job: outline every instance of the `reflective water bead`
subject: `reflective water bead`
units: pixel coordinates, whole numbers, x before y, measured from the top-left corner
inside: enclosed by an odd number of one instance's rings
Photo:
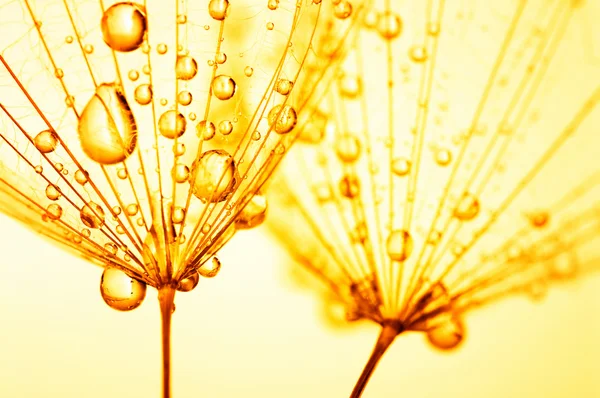
[[[377,23],[377,30],[381,37],[388,40],[394,39],[400,36],[402,32],[403,24],[401,18],[396,14],[390,11],[385,11],[379,15]]]
[[[270,111],[268,115],[268,119],[269,123],[274,129],[276,133],[283,134],[289,133],[295,126],[297,122],[297,115],[295,109],[289,105],[285,105],[282,110],[282,105],[275,105]]]
[[[334,8],[334,16],[340,19],[345,19],[351,16],[353,8],[350,2],[346,0],[341,0]]]
[[[340,180],[339,187],[341,195],[345,197],[350,199],[354,198],[359,195],[360,191],[360,183],[357,177],[350,175],[346,175]]]
[[[198,271],[200,275],[207,278],[211,278],[217,275],[220,270],[221,266],[221,262],[220,261],[217,257],[213,257],[211,261],[208,261],[199,268]]]
[[[202,155],[194,164],[192,168],[192,177],[191,181],[193,194],[200,199],[212,202],[219,202],[225,200],[235,187],[236,183],[236,167],[232,156],[225,151],[220,149],[206,151]]]
[[[433,346],[441,350],[450,350],[455,348],[463,341],[465,332],[461,321],[454,316],[448,316],[445,320],[438,325],[427,332],[427,339]]]
[[[336,140],[335,147],[336,153],[339,159],[343,162],[351,163],[356,161],[360,157],[361,147],[360,141],[355,135],[349,134],[344,134]]]
[[[228,10],[229,4],[229,0],[210,0],[208,8],[209,14],[213,19],[221,21],[225,19]]]
[[[89,178],[89,176],[88,172],[84,170],[78,169],[75,173],[74,177],[77,183],[81,184],[79,185],[84,185],[88,182]]]
[[[476,217],[479,213],[480,209],[480,204],[477,198],[471,194],[466,191],[461,198],[457,206],[454,211],[454,216],[460,220],[465,221],[471,220]]]
[[[34,144],[37,149],[42,153],[48,153],[53,152],[56,148],[58,144],[58,137],[54,131],[48,130],[44,130],[36,135],[34,139]]]
[[[189,91],[185,90],[184,91],[180,91],[177,97],[177,100],[180,105],[187,106],[192,102],[192,95]]]
[[[134,97],[137,103],[141,105],[146,105],[150,103],[152,101],[153,95],[152,87],[148,84],[143,84],[138,86],[137,86],[135,90],[134,91]]]
[[[62,207],[59,204],[53,203],[48,206],[46,210],[47,212],[47,217],[51,220],[59,220],[62,215],[63,211]]]
[[[168,46],[164,43],[159,43],[157,46],[157,53],[161,55],[167,54],[166,53],[168,49]]]
[[[203,120],[196,126],[197,136],[201,138],[206,141],[210,140],[214,137],[216,133],[216,129],[214,124],[213,123],[209,121]]]
[[[220,122],[218,126],[219,132],[223,135],[230,135],[233,129],[233,124],[228,120],[224,120]]]
[[[213,94],[220,100],[227,100],[231,98],[235,94],[236,88],[236,84],[234,80],[230,76],[224,75],[217,75],[213,80],[211,85]]]
[[[121,311],[127,311],[135,309],[141,304],[145,297],[146,293],[146,284],[130,277],[121,270],[114,268],[106,268],[103,272],[100,285],[100,290],[103,300],[113,309]]]
[[[413,240],[411,235],[408,231],[404,230],[392,230],[386,241],[386,247],[387,253],[391,260],[396,261],[405,261],[409,257],[412,252],[413,248]]]
[[[174,110],[168,110],[161,115],[158,122],[158,127],[160,134],[167,138],[172,139],[182,136],[186,129],[186,125],[187,123],[185,117],[180,113]]]
[[[174,179],[177,183],[182,183],[187,181],[189,177],[189,169],[186,165],[182,164],[177,164],[173,167],[172,174],[172,175]]]
[[[183,80],[190,80],[196,76],[198,69],[197,63],[193,57],[187,55],[183,56],[179,56],[177,59],[175,68],[176,72],[177,78]]]
[[[435,155],[434,153],[436,163],[441,166],[445,166],[449,164],[451,162],[452,158],[452,153],[448,150],[444,148],[440,148],[435,151]]]
[[[245,76],[250,77],[252,76],[253,72],[253,68],[249,66],[247,66],[244,68],[244,72]]]
[[[101,22],[101,29],[104,42],[112,49],[116,51],[128,52],[135,50],[140,47],[143,42],[147,29],[147,23],[145,14],[141,7],[131,2],[123,2],[112,5],[104,13]]]
[[[47,198],[53,201],[58,200],[61,196],[61,192],[59,188],[53,184],[48,184],[45,190],[45,193]]]
[[[114,84],[102,84],[98,86],[94,95],[89,101],[81,113],[78,125],[79,138],[83,150],[88,157],[97,162],[105,165],[119,163],[126,159],[134,150],[137,142],[137,128],[135,120],[130,108],[119,86]]]
[[[410,48],[409,52],[409,56],[412,61],[417,63],[421,63],[426,61],[428,57],[427,50],[424,46],[420,45],[415,45]]]
[[[252,196],[251,200],[248,203],[235,219],[235,225],[237,229],[248,229],[256,227],[263,223],[266,217],[268,204],[265,196],[263,195],[257,194]]]
[[[199,272],[195,272],[190,276],[181,280],[178,285],[177,290],[183,292],[188,292],[193,290],[198,284],[200,277]]]
[[[289,80],[285,79],[278,79],[276,86],[276,90],[279,94],[284,95],[288,95],[291,91],[293,87],[293,83]]]
[[[105,215],[104,211],[101,206],[91,201],[85,205],[81,208],[80,213],[80,218],[84,225],[90,228],[99,228],[104,225]]]
[[[399,158],[397,158],[392,161],[392,171],[395,175],[399,176],[403,176],[407,175],[410,171],[411,166],[411,162],[407,159],[403,157]]]

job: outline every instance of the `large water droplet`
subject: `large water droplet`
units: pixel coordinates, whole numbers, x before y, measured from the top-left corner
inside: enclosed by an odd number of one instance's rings
[[[199,273],[195,272],[192,275],[187,278],[182,279],[179,283],[179,284],[177,288],[178,291],[187,292],[192,291],[198,284],[200,277]]]
[[[209,13],[212,18],[220,21],[225,19],[229,5],[229,0],[210,0],[209,5]]]
[[[98,228],[102,227],[104,223],[105,215],[104,211],[101,206],[91,201],[85,205],[81,208],[80,215],[81,220],[83,224],[90,228]]]
[[[268,204],[265,196],[258,194],[253,196],[249,202],[240,213],[236,219],[235,223],[236,229],[250,229],[259,226],[264,221],[266,217]]]
[[[465,332],[461,321],[456,316],[449,316],[439,324],[427,331],[427,339],[433,346],[441,350],[450,350],[455,348],[463,341]]]
[[[53,152],[56,148],[58,144],[58,136],[53,131],[49,130],[44,130],[35,136],[34,140],[34,144],[37,149],[42,153],[48,153]]]
[[[141,105],[145,105],[149,104],[152,100],[153,96],[153,91],[151,85],[147,84],[138,85],[134,91],[134,100]]]
[[[462,197],[457,206],[454,212],[454,216],[460,220],[465,221],[471,220],[477,216],[480,210],[480,206],[479,202],[477,198],[471,194],[466,192]]]
[[[211,261],[208,261],[204,264],[198,269],[199,274],[204,277],[209,278],[215,277],[217,275],[221,268],[221,263],[220,261],[217,257],[213,257]]]
[[[224,75],[218,75],[213,79],[212,84],[212,89],[213,93],[218,99],[223,100],[227,100],[231,98],[235,94],[236,88],[236,84],[234,80],[230,76]]]
[[[193,57],[185,55],[187,56],[178,56],[176,63],[176,67],[175,67],[177,78],[183,80],[191,80],[197,73],[198,68],[197,63]]]
[[[388,255],[393,261],[403,261],[407,259],[412,252],[413,246],[413,240],[411,235],[408,231],[402,230],[393,230],[388,237],[386,243],[386,247]]]
[[[287,104],[282,111],[282,105],[275,105],[271,110],[268,115],[268,120],[270,125],[274,128],[275,132],[281,134],[285,134],[290,132],[295,126],[297,122],[297,115],[295,109]],[[279,113],[279,119],[277,117]]]
[[[350,163],[355,162],[359,158],[360,154],[361,147],[360,140],[355,136],[351,134],[345,134],[338,138],[335,145],[336,153],[339,159],[343,162]]]
[[[397,15],[390,11],[386,11],[379,15],[377,26],[377,30],[382,38],[390,40],[399,37],[402,32],[403,24],[401,18]]]
[[[293,83],[289,80],[285,79],[279,79],[277,82],[276,86],[276,90],[279,94],[284,95],[288,95],[291,91],[293,87]]]
[[[84,109],[79,120],[78,131],[82,149],[88,157],[101,164],[113,164],[121,162],[127,158],[134,150],[137,142],[137,127],[133,115],[119,86],[115,84],[103,84],[97,87],[96,92]]]
[[[129,52],[135,50],[140,47],[143,42],[147,27],[146,17],[142,7],[131,2],[121,2],[113,5],[105,11],[101,21],[101,29],[104,42],[113,50],[124,52]]]
[[[130,277],[121,270],[114,268],[106,268],[103,272],[101,280],[100,289],[102,297],[107,304],[113,309],[121,311],[129,311],[138,307],[144,299],[146,294],[146,284]]]
[[[186,127],[186,120],[184,116],[180,113],[174,110],[168,110],[161,115],[158,122],[158,128],[160,132],[163,136],[167,138],[172,139],[179,137],[185,133]]]
[[[212,202],[219,202],[225,200],[233,190],[236,184],[236,167],[232,156],[223,150],[210,150],[203,153],[201,157],[193,165],[193,173],[191,181],[193,194],[200,199]]]

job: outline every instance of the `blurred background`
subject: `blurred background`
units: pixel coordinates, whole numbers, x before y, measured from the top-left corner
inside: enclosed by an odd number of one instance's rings
[[[378,331],[376,325],[364,324],[337,329],[325,325],[318,296],[297,284],[289,272],[292,259],[261,229],[238,234],[219,255],[224,267],[214,280],[203,279],[195,291],[177,294],[173,328],[173,397],[347,397],[371,350]],[[98,293],[101,269],[63,252],[5,216],[0,217],[0,309],[2,316],[0,331],[0,397],[159,397],[161,378],[159,311],[155,292],[152,288],[140,309],[122,314],[109,308]],[[363,396],[367,397],[600,397],[600,297],[600,274],[551,289],[548,296],[538,304],[521,297],[511,298],[471,313],[466,320],[468,336],[463,347],[447,355],[431,349],[421,335],[401,335],[381,362]]]

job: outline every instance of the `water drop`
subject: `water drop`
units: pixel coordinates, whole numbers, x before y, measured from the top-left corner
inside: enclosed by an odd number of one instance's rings
[[[221,21],[225,19],[228,10],[229,4],[229,0],[210,0],[208,8],[209,14],[213,19]]]
[[[476,217],[479,213],[480,209],[480,204],[477,198],[471,194],[466,191],[463,195],[454,211],[454,216],[460,220],[465,221],[471,220]]]
[[[265,196],[256,193],[240,213],[234,222],[237,229],[248,229],[256,227],[263,223],[266,217],[267,211],[267,200]]]
[[[442,148],[435,150],[435,160],[437,164],[441,166],[445,166],[449,164],[451,162],[452,158],[452,154],[449,150]]]
[[[361,146],[360,141],[357,137],[351,134],[343,134],[336,142],[335,147],[336,153],[338,157],[342,162],[351,163],[355,162],[359,158],[361,150]]]
[[[167,54],[166,53],[168,49],[167,45],[164,43],[159,43],[157,46],[157,53],[161,55]]]
[[[61,196],[61,192],[59,188],[53,184],[49,184],[46,188],[45,193],[47,198],[53,201],[54,201],[58,200]]]
[[[134,97],[137,103],[141,105],[146,105],[148,104],[152,101],[153,95],[152,87],[148,84],[142,84],[137,87],[134,91]]]
[[[146,293],[146,284],[130,277],[121,270],[114,268],[106,268],[103,272],[101,280],[100,289],[103,300],[113,309],[121,311],[127,311],[135,309],[141,304],[145,297]]]
[[[528,215],[529,220],[532,226],[536,228],[542,228],[546,226],[548,224],[550,216],[548,212],[544,211],[539,211]]]
[[[407,175],[410,171],[411,166],[411,162],[407,159],[403,157],[399,158],[397,158],[392,161],[392,171],[395,175],[399,176],[403,176]]]
[[[461,321],[454,316],[449,316],[449,317],[433,328],[427,331],[427,339],[435,348],[442,350],[450,350],[455,348],[464,340],[464,328]]]
[[[289,80],[285,79],[278,79],[276,86],[276,90],[279,94],[284,95],[288,95],[291,91],[293,87],[293,83]]]
[[[224,75],[217,75],[213,80],[211,85],[213,93],[218,99],[223,100],[227,100],[231,98],[235,94],[236,88],[236,84],[234,80],[230,76]]]
[[[195,162],[192,168],[193,172],[191,180],[193,194],[200,199],[212,202],[219,202],[225,200],[235,187],[236,183],[236,167],[232,156],[223,150],[210,150],[203,153],[201,157]]]
[[[189,177],[189,169],[186,165],[182,164],[177,164],[173,167],[172,174],[172,175],[174,179],[177,183],[182,183],[187,181]]]
[[[59,220],[62,215],[63,211],[62,207],[59,204],[53,203],[47,207],[47,217],[51,220]]]
[[[80,185],[84,185],[88,182],[89,178],[89,176],[88,172],[84,170],[78,169],[75,173],[74,177],[75,177],[76,182],[80,184]]]
[[[183,292],[188,292],[193,290],[198,284],[200,277],[199,272],[195,272],[190,276],[181,280],[178,285],[177,290]]]
[[[87,104],[81,114],[78,125],[78,131],[82,149],[88,157],[97,162],[105,165],[119,163],[126,159],[134,150],[137,142],[137,128],[135,120],[127,102],[119,87],[114,84],[102,84],[96,88],[96,92]]]
[[[125,209],[128,216],[135,216],[138,212],[139,208],[137,204],[133,203],[131,204],[129,204]]]
[[[245,76],[250,77],[252,76],[253,72],[253,68],[249,66],[247,66],[244,68],[244,72]]]
[[[278,8],[279,4],[279,0],[269,0],[268,3],[268,8],[271,10],[276,10]]]
[[[44,130],[36,135],[34,139],[34,144],[37,149],[42,153],[48,153],[53,152],[56,148],[58,144],[58,136],[53,131],[49,130]]]
[[[199,123],[196,127],[197,135],[204,140],[207,141],[211,139],[215,136],[216,132],[216,130],[215,126],[212,122],[204,120]]]
[[[428,57],[427,50],[424,46],[419,45],[415,45],[410,48],[409,52],[409,56],[412,61],[416,63],[421,63],[426,61]]]
[[[213,257],[212,260],[207,262],[201,266],[198,270],[199,274],[204,277],[209,278],[211,278],[217,275],[220,270],[221,266],[221,262],[220,261],[217,257]]]
[[[347,198],[351,199],[356,197],[360,192],[360,183],[357,177],[350,175],[346,175],[340,180],[339,187],[341,195]]]
[[[192,102],[192,95],[189,91],[185,90],[178,93],[177,100],[180,105],[187,106]]]
[[[81,209],[80,214],[80,218],[84,225],[90,228],[99,228],[104,225],[105,213],[101,206],[91,201],[84,205]]]
[[[222,135],[230,135],[233,129],[233,124],[228,120],[224,120],[220,122],[218,127],[219,131]]]
[[[161,115],[158,122],[158,127],[159,131],[163,136],[167,138],[172,139],[179,137],[185,133],[186,127],[186,120],[184,116],[180,113],[174,110],[168,110]]]
[[[272,22],[268,22],[266,25],[267,30],[273,30],[274,28],[274,23]]]
[[[176,66],[175,66],[177,78],[183,80],[191,80],[197,74],[198,68],[197,63],[193,57],[187,55],[185,56],[179,56],[176,62]]]
[[[275,105],[271,110],[268,115],[268,119],[269,123],[274,129],[276,133],[283,134],[289,133],[295,126],[297,122],[297,115],[295,109],[289,105],[285,105],[282,111],[282,105]],[[279,113],[279,117],[277,117]]]
[[[402,32],[403,24],[401,18],[397,15],[389,11],[385,11],[379,15],[377,26],[377,30],[381,37],[388,40],[394,39],[400,36]]]
[[[411,235],[408,231],[404,230],[393,230],[388,237],[386,243],[386,249],[388,255],[392,261],[405,261],[409,257],[412,252],[413,248],[413,240]]]
[[[135,81],[138,80],[139,76],[139,72],[137,70],[133,69],[128,72],[128,77],[131,81]]]
[[[220,52],[216,54],[215,59],[216,63],[219,64],[223,64],[227,61],[227,57],[226,53],[222,52]],[[213,66],[211,65],[209,64],[209,66]]]
[[[104,13],[101,22],[101,29],[104,42],[112,49],[116,51],[127,52],[133,51],[140,47],[143,42],[147,29],[147,23],[145,15],[141,7],[131,2],[121,2],[109,7]]]
[[[360,77],[345,74],[340,77],[339,86],[340,94],[345,97],[350,99],[354,99],[358,97],[362,92],[362,83]]]
[[[353,8],[350,2],[346,0],[343,0],[338,3],[334,8],[334,16],[340,19],[345,19],[349,17],[352,13]]]
[[[185,211],[186,210],[181,207],[175,207],[172,212],[171,218],[173,223],[175,224],[179,224],[184,221],[183,220],[185,216]]]

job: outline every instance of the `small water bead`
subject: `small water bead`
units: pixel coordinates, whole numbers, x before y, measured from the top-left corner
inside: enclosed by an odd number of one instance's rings
[[[342,177],[339,183],[339,189],[342,196],[352,199],[358,196],[360,192],[360,182],[356,176],[351,175],[347,175]]]
[[[195,272],[190,276],[181,280],[178,285],[177,290],[183,292],[188,292],[193,290],[198,284],[200,277],[199,272]]]
[[[199,274],[204,277],[209,278],[215,277],[217,275],[221,268],[221,264],[220,260],[216,257],[213,257],[212,260],[207,262],[201,266],[198,270]]]
[[[268,2],[268,6],[269,10],[276,10],[278,8],[279,4],[279,0],[269,0]]]
[[[257,130],[252,133],[251,138],[254,141],[259,141],[261,138],[262,137],[261,133]]]
[[[83,48],[84,52],[88,54],[92,54],[94,50],[94,46],[90,44],[85,44]]]
[[[153,93],[151,85],[147,84],[143,84],[136,87],[134,91],[134,98],[138,104],[143,105],[147,105],[151,102],[153,97]]]
[[[442,350],[450,350],[456,348],[464,339],[465,331],[462,322],[454,316],[448,316],[445,320],[435,327],[427,331],[427,339],[435,348]]]
[[[303,123],[303,128],[300,133],[299,138],[303,142],[311,144],[317,144],[321,142],[325,137],[328,123],[328,116],[324,113],[319,110],[315,110],[310,116],[308,120]]]
[[[454,211],[454,216],[462,221],[466,221],[474,219],[478,215],[480,211],[480,204],[477,198],[473,195],[467,192],[465,192],[461,198],[457,206]]]
[[[427,33],[431,36],[438,36],[440,32],[440,23],[438,22],[430,22],[428,25]]]
[[[163,97],[164,98],[161,98],[159,102],[161,104],[159,105],[166,106],[168,104],[168,100],[167,99]]]
[[[217,75],[213,80],[211,86],[213,94],[220,100],[227,100],[231,98],[235,94],[236,88],[236,84],[234,80],[230,76],[224,75]]]
[[[128,216],[135,216],[138,212],[139,208],[137,204],[133,203],[127,206],[125,210]]]
[[[343,134],[336,142],[335,147],[336,153],[338,157],[342,162],[351,163],[355,162],[359,158],[361,150],[361,146],[360,141],[355,135],[349,134]]]
[[[440,148],[436,150],[435,151],[435,155],[434,153],[436,163],[441,166],[446,166],[451,163],[452,157],[452,153],[448,150],[444,148]]]
[[[398,176],[406,176],[410,171],[411,167],[411,163],[407,158],[401,157],[399,158],[393,159],[391,169],[394,174]]]
[[[136,224],[141,227],[145,226],[143,218],[139,217],[136,221]]]
[[[179,24],[183,24],[187,23],[187,16],[184,14],[181,14],[177,15],[177,23]]]
[[[185,218],[185,209],[181,207],[175,207],[172,212],[171,217],[172,221],[174,224],[178,224],[182,223],[184,218]]]
[[[116,216],[120,215],[122,210],[120,206],[113,206],[111,210],[114,216]]]
[[[214,137],[216,133],[216,129],[214,123],[213,123],[209,121],[203,120],[196,126],[197,136],[201,138],[206,141],[210,140]]]
[[[210,0],[208,8],[209,14],[213,19],[221,21],[225,19],[228,10],[229,4],[229,0]]]
[[[107,251],[109,255],[111,255],[113,256],[117,254],[118,250],[117,246],[115,244],[111,243],[106,243],[104,246],[105,251]]]
[[[396,14],[390,11],[385,11],[379,15],[377,23],[377,30],[380,36],[385,39],[390,40],[397,38],[402,33],[403,25],[402,19]]]
[[[318,202],[323,203],[325,203],[329,201],[333,198],[333,194],[330,186],[326,183],[319,183],[312,188],[312,190]]]
[[[38,174],[41,174],[43,171],[43,167],[41,165],[37,165],[34,167],[34,171]]]
[[[64,168],[63,164],[61,163],[55,163],[54,166],[57,172],[61,172]]]
[[[172,173],[173,179],[178,183],[183,183],[187,181],[189,177],[189,169],[186,165],[182,164],[176,164],[173,168]]]
[[[212,225],[210,223],[206,223],[202,226],[201,231],[202,233],[206,235],[207,233],[208,235],[211,230]]]
[[[101,29],[104,42],[112,49],[116,51],[125,52],[133,51],[140,47],[144,41],[147,29],[147,23],[145,14],[141,7],[131,2],[121,2],[109,7],[104,13],[101,22]]]
[[[235,220],[235,227],[238,229],[250,229],[258,226],[263,223],[266,217],[268,205],[267,198],[263,195],[257,194],[252,196],[252,198],[240,213]]]
[[[47,207],[46,212],[47,210],[46,216],[51,220],[59,220],[62,215],[63,211],[62,207],[59,204],[53,203]]]
[[[345,74],[340,77],[339,86],[340,94],[345,97],[350,99],[354,99],[358,97],[362,92],[362,82],[360,78],[352,75]]]
[[[89,174],[88,172],[84,170],[78,169],[75,173],[74,175],[75,181],[81,185],[85,185],[89,180]]]
[[[276,90],[279,94],[284,95],[288,95],[291,91],[293,87],[293,82],[289,80],[285,79],[278,79],[276,86]]]
[[[45,191],[46,197],[51,200],[54,201],[58,200],[62,195],[60,189],[56,186],[54,184],[50,184],[46,187]]]
[[[562,251],[549,260],[549,276],[556,280],[570,279],[576,276],[579,270],[579,262],[575,251],[565,248],[566,251]]]
[[[91,235],[91,231],[89,229],[85,228],[81,230],[81,235],[87,238],[89,238]]]
[[[197,117],[197,116],[194,112],[190,112],[188,116],[188,117],[191,121],[195,121]]]
[[[128,174],[127,169],[123,168],[119,168],[117,171],[117,176],[118,178],[123,180],[127,178],[128,176]]]
[[[165,137],[170,139],[174,139],[183,135],[186,129],[186,125],[187,123],[185,117],[180,113],[174,110],[168,110],[161,115],[158,122],[158,129],[161,134]]]
[[[542,228],[546,226],[548,224],[550,216],[548,212],[544,211],[539,211],[528,215],[529,220],[532,226],[536,228]]]
[[[175,155],[176,156],[181,156],[186,153],[185,152],[186,148],[184,143],[179,142],[173,146],[173,152]]]
[[[42,153],[48,153],[53,152],[56,148],[58,144],[58,137],[56,133],[50,130],[44,130],[36,135],[34,139],[34,144],[37,149]]]
[[[215,57],[215,62],[218,64],[223,64],[227,61],[227,57],[226,53],[220,52],[221,53],[217,53]]]
[[[137,141],[137,126],[132,112],[120,87],[115,84],[101,84],[87,104],[81,114],[78,125],[78,131],[82,149],[89,158],[103,165],[119,163],[126,159],[135,149]]]
[[[180,105],[187,106],[191,103],[193,98],[191,93],[188,91],[184,90],[184,91],[179,92],[177,99],[177,100]]]
[[[146,294],[146,284],[130,277],[121,270],[114,268],[105,268],[102,275],[100,286],[100,290],[103,300],[113,309],[121,311],[129,311],[138,307],[144,299]]]
[[[253,75],[253,68],[249,66],[247,66],[244,68],[244,72],[245,76],[250,77]]]
[[[168,49],[168,46],[164,43],[159,43],[157,46],[157,53],[161,55],[167,54],[166,53]]]
[[[99,228],[104,225],[105,215],[104,211],[101,206],[94,202],[90,201],[85,205],[81,209],[80,214],[80,218],[84,225],[85,225],[89,228]]]
[[[367,29],[372,29],[376,27],[378,21],[378,17],[379,17],[376,11],[372,8],[369,9],[369,10],[364,13],[363,23],[364,25]]]
[[[65,37],[65,41],[68,45],[69,44],[73,43],[74,39],[72,35],[71,37],[70,35]]]
[[[223,135],[230,135],[233,130],[233,124],[228,120],[224,120],[220,122],[218,126],[219,132]]]
[[[412,61],[416,63],[420,63],[424,62],[428,59],[428,55],[427,50],[424,46],[420,45],[414,45],[416,46],[412,46],[409,50],[409,56]]]
[[[177,59],[175,69],[177,78],[186,81],[190,80],[196,76],[198,69],[197,63],[195,59],[188,55],[183,56],[179,56]]]
[[[351,16],[353,9],[352,5],[349,1],[343,0],[338,3],[334,8],[334,16],[340,19],[345,19]]]
[[[408,231],[404,230],[393,230],[388,237],[386,243],[386,249],[388,255],[392,261],[405,261],[411,254],[414,246],[412,236]]]
[[[274,28],[274,23],[272,22],[268,22],[266,25],[267,30],[273,30]]]
[[[64,77],[64,73],[63,69],[59,68],[58,67],[55,71],[55,77],[59,79],[62,79]]]
[[[297,122],[297,114],[295,110],[292,106],[285,105],[282,110],[282,105],[275,105],[271,110],[268,115],[268,119],[269,125],[273,127],[276,133],[281,134],[286,134],[290,132],[295,126]]]
[[[202,155],[194,164],[192,168],[192,176],[191,181],[193,194],[200,199],[215,203],[225,200],[234,189],[236,185],[236,176],[237,172],[233,157],[222,149],[205,151]]]
[[[139,72],[137,70],[133,69],[128,72],[128,77],[131,81],[135,81],[138,80],[139,76]]]

